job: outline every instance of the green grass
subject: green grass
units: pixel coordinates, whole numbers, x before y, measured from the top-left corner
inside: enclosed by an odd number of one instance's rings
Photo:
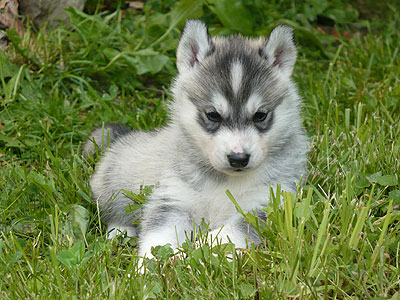
[[[8,30],[10,46],[0,54],[0,299],[267,299],[400,299],[400,109],[399,8],[388,6],[369,21],[357,17],[356,10],[336,1],[325,7],[306,8],[312,1],[296,6],[291,2],[263,4],[256,1],[257,8],[244,5],[241,0],[235,8],[223,9],[227,1],[202,3],[198,1],[165,2],[153,0],[140,13],[118,10],[88,15],[71,10],[72,27],[27,32],[23,38]],[[155,249],[157,260],[147,261],[148,273],[138,275],[137,239],[122,238],[107,240],[95,206],[92,202],[88,183],[98,157],[86,161],[81,154],[81,147],[91,130],[105,122],[118,122],[134,128],[148,130],[161,126],[167,122],[168,87],[175,72],[174,53],[183,19],[189,16],[202,16],[211,25],[211,34],[226,34],[239,31],[251,35],[267,34],[274,24],[281,22],[295,25],[300,54],[295,71],[295,79],[304,98],[304,123],[312,142],[309,163],[310,174],[305,186],[295,195],[283,194],[284,203],[280,210],[277,194],[266,209],[267,221],[262,223],[250,215],[246,216],[264,238],[263,245],[233,255],[232,261],[225,256],[234,250],[230,244],[210,248],[199,233],[197,242],[184,242],[179,260],[168,246]],[[316,15],[333,19],[340,37],[319,33]],[[254,19],[245,18],[254,12]],[[341,15],[334,8],[346,13]]]

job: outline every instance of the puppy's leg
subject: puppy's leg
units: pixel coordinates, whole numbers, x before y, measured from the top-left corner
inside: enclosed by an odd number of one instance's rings
[[[121,234],[124,234],[129,237],[136,237],[137,235],[137,231],[136,227],[132,226],[121,225],[119,224],[110,223],[108,224],[107,225],[107,237],[108,239],[112,239]]]
[[[244,221],[244,218],[240,215],[236,215],[231,218],[221,227],[217,228],[213,230],[209,233],[209,241],[213,244],[221,244],[230,242],[234,243],[236,248],[245,248],[252,243],[259,244],[261,241],[256,230],[248,223]]]
[[[124,234],[129,237],[136,237],[138,232],[136,224],[137,224],[140,214],[140,210],[134,211],[136,212],[127,213],[125,208],[128,206],[133,204],[132,200],[129,199],[120,194],[119,194],[107,202],[99,200],[98,203],[99,207],[99,211],[101,215],[103,222],[104,220],[107,224],[106,234],[108,239],[112,239],[120,234]]]
[[[171,244],[172,248],[178,248],[179,244],[185,241],[186,237],[186,233],[191,231],[193,224],[189,213],[175,206],[169,202],[165,202],[161,203],[157,203],[147,207],[144,212],[141,229],[139,247],[139,256],[150,258],[153,257],[151,253],[151,248],[160,245]]]

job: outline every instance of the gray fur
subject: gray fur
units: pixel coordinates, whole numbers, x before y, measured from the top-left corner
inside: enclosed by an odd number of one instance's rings
[[[260,211],[269,201],[269,187],[275,189],[277,184],[281,184],[284,190],[296,193],[296,184],[307,174],[306,167],[308,143],[300,118],[301,100],[291,76],[296,58],[296,51],[291,28],[284,26],[277,27],[268,38],[249,39],[241,36],[211,38],[204,23],[197,20],[189,20],[186,25],[177,50],[177,65],[179,73],[175,79],[172,90],[174,100],[170,104],[171,122],[159,131],[151,132],[135,132],[120,134],[115,129],[109,127],[111,144],[96,169],[91,181],[93,196],[101,211],[103,220],[108,223],[108,231],[116,228],[134,236],[137,231],[131,221],[135,216],[126,214],[124,207],[132,203],[120,191],[126,189],[138,193],[141,186],[156,185],[143,210],[141,230],[139,238],[139,254],[150,256],[151,246],[169,243],[175,247],[189,235],[194,223],[199,226],[202,220],[210,224],[210,237],[220,233],[221,241],[231,240],[239,247],[246,247],[246,239],[256,243],[260,242],[255,230],[245,223],[225,193],[228,188],[244,211]],[[241,168],[231,167],[226,156],[232,153],[249,156],[249,164]],[[221,121],[215,122],[206,117],[210,111],[220,115]],[[265,120],[255,121],[254,117],[257,112],[267,113]],[[93,135],[96,143],[105,137],[97,129]],[[85,146],[85,151],[94,150],[89,146]]]
[[[85,144],[83,148],[83,152],[85,156],[92,155],[96,152],[96,148],[103,152],[114,142],[119,138],[124,135],[131,131],[126,127],[118,124],[109,124],[105,126],[95,129],[91,134],[88,140]]]

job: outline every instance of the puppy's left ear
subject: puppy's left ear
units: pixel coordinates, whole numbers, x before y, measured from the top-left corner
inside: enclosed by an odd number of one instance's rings
[[[261,56],[265,58],[270,66],[278,71],[282,76],[287,78],[291,76],[293,71],[297,56],[297,52],[296,47],[294,43],[293,36],[293,29],[288,26],[282,25],[273,29],[268,39],[260,50]]]
[[[204,58],[212,52],[214,48],[214,46],[205,24],[201,21],[192,19],[187,21],[184,28],[177,50],[177,68],[180,73],[188,71],[194,67],[198,63],[204,60]]]

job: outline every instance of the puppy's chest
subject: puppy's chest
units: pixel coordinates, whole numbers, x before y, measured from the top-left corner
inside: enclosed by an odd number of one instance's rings
[[[207,222],[220,226],[228,219],[238,212],[237,211],[234,204],[227,194],[227,189],[229,191],[242,209],[246,211],[252,211],[252,210],[268,204],[268,190],[266,186],[261,184],[255,185],[247,185],[230,185],[225,187],[221,186],[202,190],[203,191],[192,191],[192,196],[186,199],[181,199],[187,203],[197,221],[203,219]]]

